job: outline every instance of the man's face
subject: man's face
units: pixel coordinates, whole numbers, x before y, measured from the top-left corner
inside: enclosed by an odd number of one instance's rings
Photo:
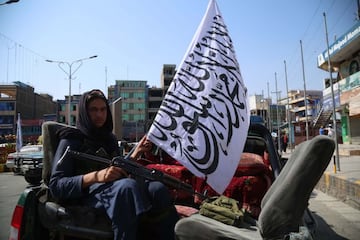
[[[91,120],[94,125],[99,128],[103,126],[105,124],[107,116],[107,108],[106,104],[103,100],[99,98],[95,98],[89,102],[88,109],[88,113]]]

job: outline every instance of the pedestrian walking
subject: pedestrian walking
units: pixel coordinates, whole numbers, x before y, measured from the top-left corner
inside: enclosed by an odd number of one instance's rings
[[[327,130],[327,135],[331,138],[335,137],[334,136],[334,129],[333,129],[331,124],[329,124]]]
[[[288,144],[288,137],[286,133],[282,136],[282,151],[285,152],[286,152]]]

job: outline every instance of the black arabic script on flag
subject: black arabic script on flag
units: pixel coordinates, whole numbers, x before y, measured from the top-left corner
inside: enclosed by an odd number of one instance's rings
[[[241,134],[246,136],[248,127],[248,117],[246,89],[244,85],[230,36],[214,1],[212,1],[213,6],[209,6],[207,13],[185,57],[177,71],[150,129],[148,138],[185,166],[197,176],[210,176],[217,173],[217,179],[221,176],[224,181],[229,182],[235,171],[234,166],[238,164],[243,147]],[[226,186],[211,186],[216,190],[224,190]],[[219,184],[218,180],[213,181]]]

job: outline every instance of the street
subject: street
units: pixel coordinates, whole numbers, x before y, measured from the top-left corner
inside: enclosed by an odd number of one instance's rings
[[[360,227],[360,211],[332,197],[327,195],[320,191],[314,190],[309,202],[310,204],[309,208],[313,212],[318,225],[317,234],[316,240],[355,240],[359,239]]]
[[[9,236],[10,224],[11,219],[14,208],[17,202],[20,195],[23,191],[26,188],[27,184],[23,176],[15,175],[11,172],[2,172],[0,175],[0,240],[7,240]]]
[[[354,240],[359,239],[360,227],[360,211],[353,208],[319,191],[315,190],[310,199],[310,210],[315,213],[315,218],[318,224],[317,236],[316,239],[323,240]],[[10,223],[13,210],[20,194],[27,186],[23,176],[14,176],[13,173],[6,172],[0,174],[0,240],[4,240],[8,239]],[[295,202],[293,206],[297,206]]]

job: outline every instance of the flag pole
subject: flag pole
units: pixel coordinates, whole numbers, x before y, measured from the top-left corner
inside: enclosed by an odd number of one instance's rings
[[[16,152],[20,152],[20,150],[22,147],[22,137],[21,122],[20,113],[18,113],[17,123],[16,138]]]

